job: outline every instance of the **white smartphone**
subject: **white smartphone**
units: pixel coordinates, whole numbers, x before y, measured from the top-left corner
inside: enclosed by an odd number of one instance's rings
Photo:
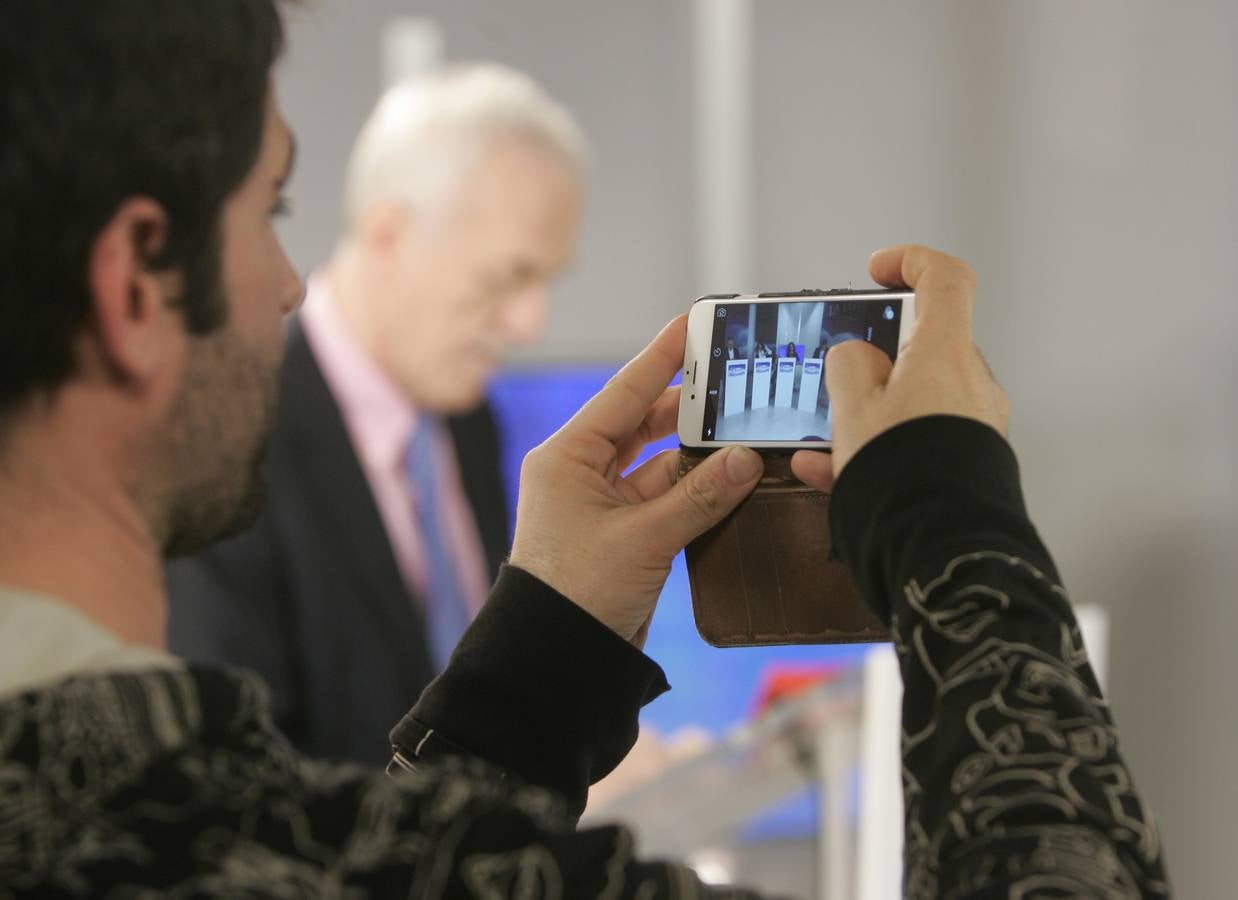
[[[706,296],[696,301],[690,310],[678,426],[679,440],[688,447],[717,447],[735,444],[771,449],[824,448],[832,444],[833,417],[825,381],[825,353],[830,347],[847,340],[866,340],[895,359],[915,322],[915,292],[904,290],[846,290]]]

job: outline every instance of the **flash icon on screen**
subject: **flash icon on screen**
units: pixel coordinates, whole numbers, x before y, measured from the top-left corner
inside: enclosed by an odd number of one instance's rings
[[[892,321],[895,317],[895,312],[892,306],[887,306],[884,311],[884,318],[888,321]]]

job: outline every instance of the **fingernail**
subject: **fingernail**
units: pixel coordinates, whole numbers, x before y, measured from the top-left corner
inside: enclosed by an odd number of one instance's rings
[[[752,480],[758,476],[763,468],[762,460],[756,452],[748,448],[740,446],[734,446],[728,453],[725,463],[729,477],[737,484],[742,484]]]

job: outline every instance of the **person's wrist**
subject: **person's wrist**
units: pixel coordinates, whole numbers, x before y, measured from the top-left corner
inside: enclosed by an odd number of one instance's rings
[[[504,566],[485,606],[463,637],[446,671],[426,688],[416,706],[392,734],[392,743],[415,758],[418,744],[430,732],[448,736],[457,747],[531,783],[550,787],[565,795],[575,815],[584,807],[585,786],[616,766],[635,739],[639,708],[670,688],[659,666],[553,587],[510,561]]]
[[[630,643],[638,630],[640,623],[633,624],[623,621],[621,617],[607,615],[606,605],[598,603],[598,593],[596,588],[590,586],[572,573],[572,567],[556,564],[552,555],[518,550],[514,547],[508,564],[533,576],[596,620],[623,640]]]
[[[838,479],[831,494],[830,517],[835,554],[851,568],[867,604],[886,622],[897,603],[898,586],[940,565],[943,559],[962,553],[1005,549],[1002,542],[1010,540],[1024,547],[1040,544],[1026,517],[1016,458],[1006,439],[992,427],[978,420],[950,415],[933,415],[910,420],[883,432],[860,449]]]
[[[887,428],[862,444],[837,478],[831,496],[831,513],[838,536],[844,539],[869,529],[874,519],[881,516],[880,504],[901,497],[903,492],[924,493],[934,485],[965,480],[978,484],[966,494],[979,492],[1023,507],[1017,460],[1007,439],[991,425],[978,419],[951,414],[931,414],[906,420]]]

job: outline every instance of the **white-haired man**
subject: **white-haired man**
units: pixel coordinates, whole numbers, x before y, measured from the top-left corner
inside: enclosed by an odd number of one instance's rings
[[[584,140],[568,113],[524,75],[496,65],[472,65],[405,82],[384,94],[355,143],[345,190],[345,231],[331,260],[310,279],[305,306],[288,331],[280,413],[271,448],[268,509],[254,531],[170,567],[172,647],[191,658],[239,664],[259,671],[272,687],[276,719],[302,750],[320,757],[378,762],[390,756],[384,736],[439,671],[483,600],[509,546],[505,492],[499,472],[497,429],[484,399],[486,384],[508,348],[540,337],[548,310],[548,283],[571,257],[580,211]]]

